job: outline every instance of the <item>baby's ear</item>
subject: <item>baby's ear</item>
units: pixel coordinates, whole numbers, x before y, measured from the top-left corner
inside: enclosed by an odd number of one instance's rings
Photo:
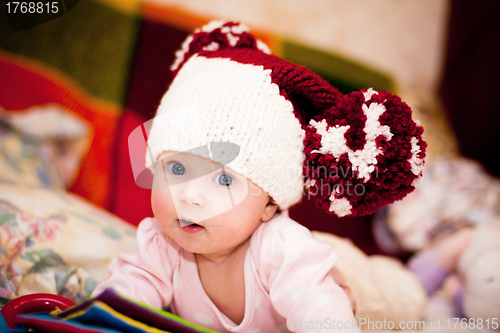
[[[267,222],[274,216],[278,209],[279,208],[272,198],[270,198],[268,203],[265,208],[262,216],[261,219],[263,222]]]

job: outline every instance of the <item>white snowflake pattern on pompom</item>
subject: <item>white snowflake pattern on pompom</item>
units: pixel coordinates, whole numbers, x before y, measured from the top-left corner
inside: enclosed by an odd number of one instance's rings
[[[341,198],[339,199],[335,197],[335,193],[332,193],[329,199],[330,199],[330,205],[329,210],[330,212],[334,212],[337,216],[342,217],[351,214],[352,208],[352,206],[347,198]]]
[[[321,137],[321,146],[319,150],[313,150],[312,153],[331,154],[338,159],[342,154],[346,153],[350,150],[347,146],[345,136],[346,131],[351,127],[349,125],[345,126],[332,126],[328,128],[327,120],[323,119],[319,122],[314,121],[316,120],[311,120],[310,123],[316,130],[316,131]]]
[[[307,179],[305,183],[305,189],[308,190],[311,195],[315,195],[309,191],[310,188],[316,185],[316,180],[314,179]]]
[[[417,176],[421,176],[424,168],[424,161],[423,159],[418,157],[418,153],[419,155],[421,151],[420,145],[418,144],[418,140],[416,137],[412,137],[411,140],[411,151],[412,155],[410,159],[408,160],[411,166],[411,172]],[[415,178],[414,183],[419,179],[420,178]]]
[[[374,94],[378,95],[378,92],[373,89],[374,88],[370,88],[365,92],[363,93],[365,100],[365,102],[369,100]]]
[[[393,135],[390,131],[390,127],[386,125],[381,125],[379,121],[380,116],[387,110],[383,104],[373,103],[369,105],[363,104],[362,109],[366,117],[366,120],[364,129],[366,142],[363,149],[354,151],[347,146],[346,142],[345,133],[349,129],[349,125],[345,126],[332,126],[327,129],[327,123],[325,119],[320,122],[311,120],[310,125],[316,128],[316,132],[321,135],[321,149],[312,151],[313,153],[332,154],[338,161],[341,155],[347,153],[354,171],[358,171],[358,178],[362,178],[365,183],[369,181],[370,175],[375,169],[377,162],[377,156],[382,153],[381,149],[377,147],[376,142],[377,137],[383,135],[389,142]],[[372,89],[365,93],[365,99],[369,100],[373,94],[377,93]]]

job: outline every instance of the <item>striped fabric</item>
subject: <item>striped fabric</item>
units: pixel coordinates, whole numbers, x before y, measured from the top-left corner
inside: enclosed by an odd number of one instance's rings
[[[55,310],[51,313],[43,312],[17,315],[16,320],[27,328],[31,328],[41,332],[62,332],[125,333],[131,332],[138,333],[203,333],[217,333],[213,331],[191,323],[171,313],[153,308],[134,300],[122,296],[111,289],[107,289],[96,298],[87,300],[64,311]]]

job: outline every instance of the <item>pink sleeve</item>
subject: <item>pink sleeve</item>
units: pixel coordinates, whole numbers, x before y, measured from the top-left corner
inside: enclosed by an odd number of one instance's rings
[[[109,279],[98,285],[92,294],[92,298],[96,296],[108,287],[112,287],[120,293],[126,296],[133,298],[156,308],[161,308],[170,304],[173,292],[172,287],[172,271],[167,253],[167,243],[155,229],[153,223],[154,219],[148,218],[140,222],[137,232],[137,238],[133,253],[121,253],[113,259],[108,268],[110,275]]]
[[[262,234],[257,268],[263,284],[268,290],[273,307],[286,319],[288,330],[295,332],[351,332],[361,332],[355,324],[354,316],[347,295],[334,281],[330,271],[337,260],[337,255],[331,246],[316,240],[306,228],[288,219],[291,223],[283,223],[279,221],[273,225],[269,225]]]

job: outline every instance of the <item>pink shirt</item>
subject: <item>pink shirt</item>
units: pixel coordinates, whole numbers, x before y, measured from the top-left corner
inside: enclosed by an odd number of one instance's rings
[[[156,228],[156,219],[147,217],[140,223],[137,233],[137,241],[134,251],[130,254],[120,254],[109,264],[110,278],[95,289],[94,296],[109,286],[116,287],[119,292],[157,308],[170,305],[174,313],[196,324],[221,332],[314,332],[361,332],[353,325],[354,320],[349,301],[342,289],[335,283],[332,276],[329,272],[337,260],[337,256],[331,246],[316,240],[307,229],[289,218],[288,211],[283,211],[267,223],[262,223],[252,236],[244,261],[245,297],[245,313],[243,321],[238,325],[218,310],[203,289],[198,273],[195,255],[182,249],[174,240],[163,238]]]

